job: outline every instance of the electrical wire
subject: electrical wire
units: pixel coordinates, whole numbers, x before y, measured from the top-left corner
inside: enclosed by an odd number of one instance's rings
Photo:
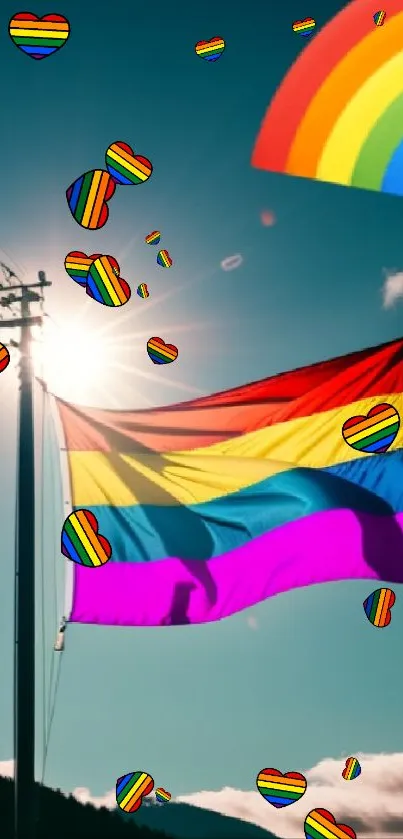
[[[59,655],[56,670],[56,676],[54,689],[53,700],[50,707],[50,711],[44,755],[43,768],[43,775],[41,783],[44,783],[44,779],[46,770],[46,766],[51,735],[56,708],[56,705],[59,688],[62,669],[62,662],[63,656]]]
[[[46,730],[43,765],[42,782],[43,784],[46,770],[46,764],[50,741],[50,737],[53,724],[61,672],[62,660],[62,656],[58,654],[57,661],[55,683],[53,687],[53,680],[55,669],[55,652],[53,649],[52,654],[48,696],[49,700]],[[55,606],[55,625],[56,625],[58,606],[58,592],[55,562],[52,562],[53,572],[53,602]],[[51,492],[52,502],[54,502],[55,496],[56,479],[54,467],[54,461],[51,457]],[[45,404],[48,400],[48,395],[43,388],[45,396]],[[52,503],[52,512],[56,511]]]
[[[52,624],[56,629],[58,618],[58,598],[55,561],[52,561],[52,580],[53,586],[52,599],[53,607]],[[47,716],[47,727],[49,724],[51,701],[51,692],[53,681],[55,660],[54,649],[51,656],[51,664],[49,680],[49,690]],[[50,459],[50,495],[52,502],[52,514],[54,511],[55,485],[54,462],[52,456]],[[44,398],[44,404],[48,406],[48,395],[44,388],[43,390]],[[43,782],[44,774],[42,780]]]

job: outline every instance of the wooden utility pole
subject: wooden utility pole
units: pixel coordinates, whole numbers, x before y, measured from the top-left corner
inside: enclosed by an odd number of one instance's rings
[[[43,301],[43,288],[52,284],[46,281],[44,272],[38,272],[38,283],[0,286],[0,307],[18,306],[20,317],[0,321],[1,338],[5,328],[21,328],[19,345],[12,341],[12,346],[17,347],[20,353],[19,365],[20,373],[19,424],[17,478],[17,501],[15,583],[14,736],[15,782],[15,839],[33,839],[35,833],[34,816],[35,762],[35,457],[34,434],[33,379],[31,355],[31,325],[42,324],[42,316],[31,317],[30,303]]]

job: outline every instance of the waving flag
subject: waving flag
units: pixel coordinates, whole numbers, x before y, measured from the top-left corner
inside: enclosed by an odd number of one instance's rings
[[[283,591],[314,584],[347,579],[372,579],[403,583],[403,432],[399,424],[403,411],[403,339],[381,346],[303,368],[208,397],[160,409],[121,412],[77,407],[57,399],[69,464],[73,509],[88,508],[98,519],[100,531],[113,547],[112,560],[98,569],[75,566],[70,621],[110,625],[164,625],[216,621]]]

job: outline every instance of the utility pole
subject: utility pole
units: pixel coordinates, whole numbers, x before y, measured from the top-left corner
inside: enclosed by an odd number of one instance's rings
[[[15,839],[33,839],[35,833],[34,816],[35,767],[35,457],[34,434],[33,377],[31,354],[31,326],[42,324],[43,315],[31,316],[30,303],[43,302],[43,289],[52,283],[47,282],[44,272],[38,272],[38,282],[26,285],[19,284],[11,285],[12,277],[17,280],[16,275],[0,263],[7,284],[0,283],[0,306],[4,308],[19,307],[19,316],[0,321],[1,338],[5,328],[20,328],[20,343],[11,341],[10,346],[19,348],[20,356],[19,443],[18,441],[16,548],[15,581],[14,690],[15,823]]]

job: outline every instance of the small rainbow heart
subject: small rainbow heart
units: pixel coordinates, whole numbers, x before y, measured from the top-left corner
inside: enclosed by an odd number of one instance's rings
[[[178,356],[178,351],[177,347],[171,344],[167,344],[159,337],[153,337],[148,340],[147,345],[147,351],[150,358],[154,364],[166,364],[174,362]]]
[[[219,59],[224,51],[225,47],[225,42],[223,38],[216,36],[207,41],[200,41],[196,43],[195,48],[196,55],[197,55],[207,61],[213,62]]]
[[[148,298],[149,294],[148,287],[146,283],[143,283],[138,286],[137,291],[138,296],[139,296],[144,299]]]
[[[151,775],[143,771],[129,772],[116,780],[116,801],[120,809],[128,813],[134,813],[140,808],[144,798],[151,793],[154,787],[154,781]]]
[[[173,262],[172,258],[167,250],[160,250],[157,255],[157,262],[161,267],[168,268],[172,266]]]
[[[386,12],[383,10],[379,10],[381,11],[377,11],[373,16],[373,19],[376,26],[382,26],[384,23],[386,16]]]
[[[348,825],[337,823],[333,815],[328,811],[321,808],[311,810],[306,817],[304,825],[305,835],[306,839],[357,839],[355,831]]]
[[[153,231],[145,237],[145,243],[149,245],[155,245],[159,243],[161,238],[161,234],[160,231]]]
[[[361,767],[359,761],[353,757],[349,757],[345,763],[345,767],[342,772],[343,779],[348,780],[352,780],[357,778],[361,773]]]
[[[170,801],[171,799],[171,793],[167,792],[164,788],[158,788],[155,793],[156,797],[156,800],[160,803],[166,803]]]
[[[346,443],[354,449],[361,452],[378,454],[386,452],[394,442],[400,427],[400,417],[395,407],[387,403],[380,403],[372,408],[366,416],[360,415],[351,417],[344,422],[342,429],[342,435]]]
[[[380,588],[372,592],[366,599],[363,604],[365,613],[370,623],[377,627],[382,628],[390,624],[392,617],[391,610],[396,600],[395,592],[389,588]]]
[[[283,775],[279,770],[270,768],[261,770],[256,779],[257,788],[264,799],[274,807],[279,809],[290,805],[299,801],[306,792],[307,784],[306,778],[302,774],[294,772],[289,772]]]
[[[301,21],[295,21],[293,24],[293,31],[296,33],[306,37],[312,34],[312,33],[315,28],[317,22],[311,18],[307,18]]]
[[[13,16],[9,23],[9,34],[14,44],[23,52],[35,60],[41,60],[48,57],[62,48],[66,43],[70,33],[70,26],[68,21],[63,15],[49,14],[40,18],[29,12],[22,12]]]
[[[76,563],[88,567],[98,567],[104,565],[110,560],[112,553],[111,545],[105,537],[99,534],[98,522],[93,513],[85,509],[79,509],[70,514],[65,520],[61,535],[61,550],[64,556]]]

